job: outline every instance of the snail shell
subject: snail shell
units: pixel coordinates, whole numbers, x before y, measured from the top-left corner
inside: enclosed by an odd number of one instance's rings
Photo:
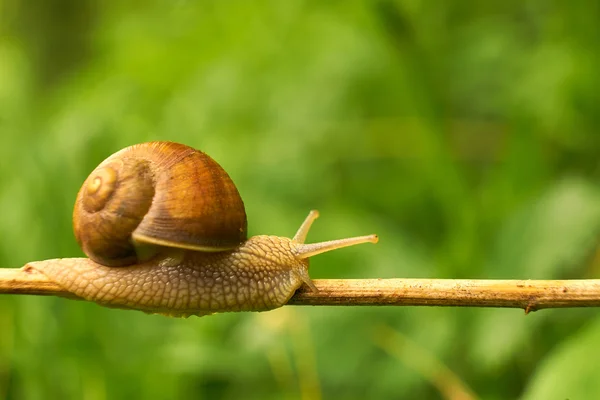
[[[175,248],[209,252],[221,251],[235,248],[247,239],[247,219],[242,199],[230,177],[214,160],[204,153],[188,146],[171,142],[151,142],[128,147],[114,154],[101,163],[88,177],[77,195],[73,216],[73,225],[76,239],[86,255],[97,263],[108,266],[127,266],[139,262],[142,254],[151,254],[157,248]]]

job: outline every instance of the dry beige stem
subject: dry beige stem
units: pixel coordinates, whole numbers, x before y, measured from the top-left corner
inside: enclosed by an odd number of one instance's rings
[[[600,307],[600,280],[467,280],[433,279],[326,279],[312,281],[319,291],[315,292],[303,285],[286,304],[291,305],[326,305],[349,306],[367,305],[372,306],[444,306],[521,308],[528,312],[546,308],[585,307]],[[80,298],[50,280],[43,274],[26,265],[23,269],[0,269],[0,294],[52,295],[74,299]]]
[[[416,306],[452,306],[521,308],[528,312],[546,308],[587,307],[600,307],[600,280],[476,280],[432,279],[358,279],[354,280],[338,279],[314,280],[318,292],[313,292],[302,286],[287,304],[300,305],[371,305]]]

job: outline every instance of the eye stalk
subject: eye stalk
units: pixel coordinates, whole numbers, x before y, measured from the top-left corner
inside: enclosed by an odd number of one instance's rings
[[[319,243],[305,244],[306,237],[313,223],[319,216],[319,212],[316,210],[311,210],[306,218],[292,239],[296,243],[295,250],[295,254],[298,259],[305,259],[319,254],[338,249],[365,243],[377,243],[379,239],[377,235],[370,235],[341,239],[328,241]]]

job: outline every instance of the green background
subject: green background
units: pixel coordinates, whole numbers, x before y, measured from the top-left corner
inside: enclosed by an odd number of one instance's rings
[[[522,1],[487,2],[471,1],[165,1],[127,2],[0,0],[0,266],[16,268],[31,260],[82,255],[71,233],[71,211],[77,190],[89,172],[104,158],[126,145],[156,139],[179,141],[204,150],[223,165],[235,181],[247,207],[250,234],[293,235],[310,208],[322,212],[309,237],[309,242],[378,232],[380,244],[353,247],[313,258],[312,278],[361,278],[386,277],[531,279],[592,278],[600,276],[600,23],[600,7],[596,2]],[[577,399],[600,397],[600,317],[595,309],[546,310],[524,316],[523,310],[438,308],[379,308],[287,307],[267,313],[245,313],[174,319],[55,298],[0,295],[0,399],[164,399],[171,398],[286,399],[472,399]]]

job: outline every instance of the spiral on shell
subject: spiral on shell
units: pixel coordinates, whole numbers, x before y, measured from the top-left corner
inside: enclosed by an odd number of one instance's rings
[[[136,263],[140,252],[145,248],[167,247],[203,251],[220,251],[234,248],[247,239],[247,219],[242,199],[232,180],[222,167],[206,154],[188,146],[171,142],[151,142],[132,146],[115,153],[104,161],[89,175],[79,192],[74,206],[73,225],[76,238],[86,255],[100,264],[111,266],[124,266]]]

